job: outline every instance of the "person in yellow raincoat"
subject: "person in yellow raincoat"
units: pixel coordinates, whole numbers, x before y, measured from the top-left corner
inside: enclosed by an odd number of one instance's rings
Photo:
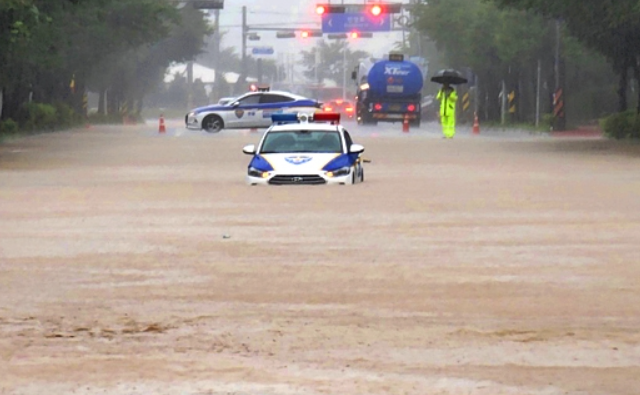
[[[438,93],[436,98],[440,103],[440,121],[442,125],[444,137],[450,139],[454,137],[455,133],[456,111],[456,106],[458,97],[455,89],[448,84],[445,83]]]

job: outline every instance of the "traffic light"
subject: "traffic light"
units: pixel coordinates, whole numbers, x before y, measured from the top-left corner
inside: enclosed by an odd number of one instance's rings
[[[373,37],[373,33],[371,32],[363,32],[353,31],[349,33],[349,38],[353,39],[366,38],[371,38]]]
[[[317,4],[316,9],[316,13],[320,15],[338,13],[345,13],[345,6],[341,5],[333,5],[324,3],[322,4]]]
[[[196,0],[192,2],[193,7],[197,9],[202,9],[206,10],[213,9],[223,9],[224,7],[224,0]]]
[[[316,5],[316,13],[321,16],[328,14],[347,13],[366,13],[371,16],[378,17],[384,14],[393,14],[400,13],[402,9],[402,3],[388,3],[358,4],[336,5],[325,3],[320,3]]]
[[[320,37],[322,37],[322,31],[318,30],[304,30],[300,32],[300,36],[303,38]]]
[[[277,38],[295,38],[296,36],[295,32],[289,32],[284,31],[280,32],[277,32],[276,35]]]
[[[343,33],[329,33],[331,34],[327,34],[327,38],[330,39],[345,39],[347,38],[347,34]]]
[[[370,16],[378,17],[384,14],[391,14],[400,13],[402,9],[402,4],[396,3],[377,3],[373,4],[366,5],[366,11]]]

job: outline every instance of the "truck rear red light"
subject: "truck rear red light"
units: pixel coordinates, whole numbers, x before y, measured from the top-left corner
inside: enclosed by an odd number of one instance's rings
[[[377,102],[374,106],[374,110],[379,111],[381,111],[383,107],[382,104],[378,103]]]
[[[414,112],[416,110],[416,106],[412,104],[409,104],[407,108],[409,112]]]

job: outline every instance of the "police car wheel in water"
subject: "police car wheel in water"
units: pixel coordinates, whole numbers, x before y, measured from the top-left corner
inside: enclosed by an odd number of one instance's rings
[[[220,132],[223,128],[223,122],[221,118],[219,116],[215,115],[211,115],[206,117],[203,121],[202,126],[203,130],[204,130],[209,133],[216,133]]]

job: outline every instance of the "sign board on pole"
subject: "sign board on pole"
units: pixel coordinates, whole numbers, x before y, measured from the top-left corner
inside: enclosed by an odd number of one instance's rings
[[[388,13],[377,17],[372,17],[362,13],[345,13],[343,14],[327,14],[322,17],[322,29],[323,33],[345,33],[354,31],[365,32],[386,32],[391,31],[391,17]]]
[[[272,55],[274,54],[274,50],[273,47],[256,47],[252,48],[252,54],[255,55]]]

